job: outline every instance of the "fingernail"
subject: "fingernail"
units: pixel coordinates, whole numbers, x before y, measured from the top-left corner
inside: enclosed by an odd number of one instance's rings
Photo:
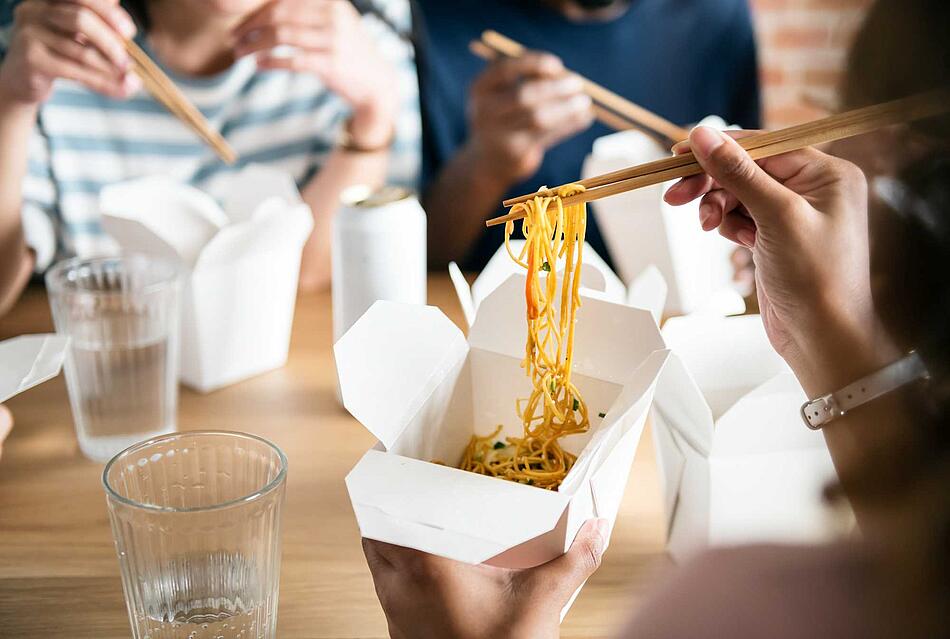
[[[142,84],[140,78],[136,75],[132,73],[127,73],[123,81],[123,90],[126,95],[131,95],[137,92],[142,88]]]
[[[737,238],[739,242],[751,250],[754,246],[755,240],[755,233],[748,229],[740,229],[737,233]]]
[[[572,74],[567,76],[560,81],[560,89],[561,93],[575,93],[581,91],[583,88],[583,81],[577,76]]]
[[[581,94],[570,98],[569,105],[572,111],[585,111],[590,109],[592,105],[592,100],[587,94]]]
[[[123,10],[118,10],[115,14],[120,31],[126,38],[132,38],[136,32],[136,28],[134,23]]]
[[[691,147],[694,153],[704,158],[708,157],[720,146],[724,143],[723,137],[717,130],[704,126],[697,126],[692,131],[689,139]]]
[[[709,219],[713,213],[713,209],[711,205],[707,203],[701,203],[699,209],[699,215],[701,226],[704,231],[709,230],[707,227],[707,223]]]

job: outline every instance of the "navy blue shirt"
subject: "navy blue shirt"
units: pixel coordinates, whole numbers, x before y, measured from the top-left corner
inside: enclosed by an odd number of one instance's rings
[[[561,58],[566,67],[678,124],[687,125],[713,114],[749,129],[759,126],[759,103],[755,41],[747,0],[632,0],[625,13],[607,22],[574,22],[537,0],[416,0],[419,72],[423,126],[423,190],[467,139],[466,103],[469,86],[487,64],[469,52],[468,45],[486,29],[494,29],[528,47],[552,52]],[[576,180],[595,139],[613,131],[596,121],[589,129],[548,150],[537,173],[511,189],[506,197],[532,192],[542,185],[552,186]],[[468,256],[458,256],[466,268],[480,269],[503,241],[503,225],[485,231]],[[592,217],[587,231],[591,246],[609,260],[609,255]],[[502,213],[501,205],[489,217]]]

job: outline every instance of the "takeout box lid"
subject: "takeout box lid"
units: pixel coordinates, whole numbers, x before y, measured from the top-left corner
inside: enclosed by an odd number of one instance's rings
[[[257,165],[252,165],[224,179],[228,188],[224,209],[209,195],[196,188],[164,176],[145,177],[107,186],[101,191],[99,201],[104,229],[125,250],[173,258],[190,270],[226,266],[253,253],[281,250],[300,250],[314,224],[309,208],[301,199],[290,177],[280,171]]]
[[[68,338],[51,334],[37,334],[16,337],[0,342],[0,404],[16,395],[50,379],[58,374],[63,364],[68,344]]]

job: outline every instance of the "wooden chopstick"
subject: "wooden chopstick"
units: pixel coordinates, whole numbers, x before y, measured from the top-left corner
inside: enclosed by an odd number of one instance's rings
[[[845,112],[800,125],[739,139],[738,143],[747,150],[753,159],[761,159],[803,148],[868,133],[886,127],[950,112],[950,90],[945,89]],[[671,180],[702,173],[702,169],[691,152],[578,181],[589,190],[563,199],[565,205],[592,201],[620,193],[658,184]],[[537,196],[554,196],[560,186],[505,200],[504,205],[509,207]],[[523,212],[519,211],[487,221],[486,226],[493,226],[524,217]]]
[[[593,113],[596,119],[612,129],[619,131],[642,128],[639,125],[628,120],[622,116],[594,103],[592,107]],[[469,45],[470,51],[475,55],[485,60],[490,61],[495,59],[503,55],[490,47],[480,40],[472,40]]]
[[[133,40],[127,40],[125,46],[133,64],[133,70],[141,79],[145,88],[175,116],[195,132],[227,164],[234,164],[238,157],[234,150],[218,132],[213,129],[203,115],[182,93],[166,75]]]
[[[677,142],[688,138],[688,131],[672,123],[658,115],[595,83],[581,75],[574,73],[580,78],[585,92],[602,110],[616,114],[628,120],[636,127],[661,138],[665,141]],[[526,51],[526,47],[515,41],[493,30],[485,30],[481,36],[481,42],[496,53],[510,57],[518,57]],[[615,116],[612,123],[604,122],[615,129],[619,123]]]

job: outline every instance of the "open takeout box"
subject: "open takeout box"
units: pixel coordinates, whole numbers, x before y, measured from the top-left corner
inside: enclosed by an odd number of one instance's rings
[[[831,533],[831,521],[821,502],[822,488],[835,474],[822,434],[805,428],[798,411],[806,396],[783,360],[771,347],[759,316],[718,317],[706,313],[669,319],[662,332],[673,353],[657,385],[652,422],[666,516],[669,552],[680,562],[706,546],[758,542],[813,542],[825,539]]]
[[[668,314],[690,313],[705,306],[724,289],[732,288],[732,268],[729,258],[734,246],[716,233],[703,232],[698,221],[698,200],[680,207],[673,207],[663,202],[663,195],[672,181],[594,201],[590,205],[613,261],[624,281],[630,283],[651,265],[657,267],[669,286],[665,309]],[[615,133],[596,139],[582,169],[582,177],[587,178],[670,156],[669,151],[641,131],[629,130]],[[706,118],[702,123],[720,129],[726,127],[720,118]]]
[[[164,177],[148,177],[106,187],[99,196],[105,229],[125,252],[143,253],[172,259],[182,265],[185,277],[182,302],[180,379],[187,385],[204,393],[284,365],[287,359],[302,249],[312,228],[312,216],[289,175],[253,164],[218,184],[224,194],[222,207],[207,193]]]
[[[66,353],[68,338],[51,334],[36,334],[16,337],[0,342],[0,404],[15,396],[58,375],[62,367]]]
[[[519,365],[524,355],[524,275],[513,275],[482,300],[468,338],[437,308],[377,301],[336,344],[335,349],[344,405],[380,442],[365,454],[346,478],[347,489],[363,536],[471,563],[527,568],[565,553],[583,522],[596,516],[614,521],[658,377],[669,355],[650,312],[587,297],[578,311],[573,379],[590,408],[591,432],[562,440],[563,447],[580,457],[557,492],[454,469],[473,433],[487,434],[503,423],[502,436],[520,435],[522,426],[515,413],[515,398],[528,396],[531,384]]]
[[[585,296],[650,310],[658,324],[667,294],[667,282],[655,266],[649,265],[635,277],[628,288],[604,260],[589,244],[584,243],[580,290]],[[457,293],[468,327],[473,325],[480,302],[512,275],[524,273],[524,269],[512,260],[502,243],[470,286],[455,261],[449,264],[449,274]],[[519,255],[526,240],[510,240],[510,246],[515,255]],[[563,257],[557,267],[559,273],[563,270]]]

